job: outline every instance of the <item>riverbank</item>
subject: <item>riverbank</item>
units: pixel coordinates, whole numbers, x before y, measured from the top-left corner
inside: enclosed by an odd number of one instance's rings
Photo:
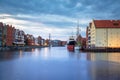
[[[120,52],[120,48],[100,48],[102,49],[98,48],[100,49],[92,48],[93,49],[89,48],[82,49],[83,52]]]
[[[8,47],[0,47],[0,51],[4,51],[15,50],[21,50],[34,48],[39,48],[46,47],[48,46],[12,46]]]

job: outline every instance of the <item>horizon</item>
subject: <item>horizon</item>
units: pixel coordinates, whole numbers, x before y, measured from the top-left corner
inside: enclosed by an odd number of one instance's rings
[[[1,0],[0,3],[0,22],[4,22],[3,23],[12,25],[16,28],[22,30],[26,33],[31,34],[36,37],[39,36],[46,39],[49,38],[49,34],[51,34],[52,39],[67,40],[71,34],[75,35],[77,30],[76,29],[78,24],[77,22],[79,19],[80,32],[83,38],[84,37],[86,36],[86,28],[93,19],[102,20],[102,19],[111,20],[116,20],[120,19],[120,11],[117,10],[120,8],[119,3],[120,1],[118,0],[114,1],[112,0],[108,0],[104,2],[104,0],[99,1],[97,0],[92,1],[88,0],[50,0],[52,1],[46,0],[40,0],[42,1],[36,0],[21,0],[19,3],[19,0],[9,1],[11,0]]]

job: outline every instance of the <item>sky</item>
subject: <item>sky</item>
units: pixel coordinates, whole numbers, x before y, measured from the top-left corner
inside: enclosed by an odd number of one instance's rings
[[[0,22],[1,22],[12,25],[16,28],[22,30],[27,34],[31,34],[36,37],[39,36],[46,39],[49,38],[49,34],[51,34],[51,37],[52,39],[67,40],[71,35],[75,35],[77,30],[76,29],[79,21],[80,32],[83,37],[87,36],[86,35],[86,28],[93,19],[96,20],[108,19],[112,20],[115,19],[120,19],[120,0],[0,0]]]

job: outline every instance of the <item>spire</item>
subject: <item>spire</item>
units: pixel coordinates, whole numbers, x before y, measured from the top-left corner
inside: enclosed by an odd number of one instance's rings
[[[80,34],[79,23],[79,19],[77,22],[77,31],[76,36],[79,36]]]
[[[49,46],[51,46],[51,34],[49,32]]]

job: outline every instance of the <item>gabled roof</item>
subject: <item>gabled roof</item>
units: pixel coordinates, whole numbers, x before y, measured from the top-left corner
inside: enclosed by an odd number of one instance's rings
[[[120,20],[93,20],[94,23],[96,28],[120,28]]]

